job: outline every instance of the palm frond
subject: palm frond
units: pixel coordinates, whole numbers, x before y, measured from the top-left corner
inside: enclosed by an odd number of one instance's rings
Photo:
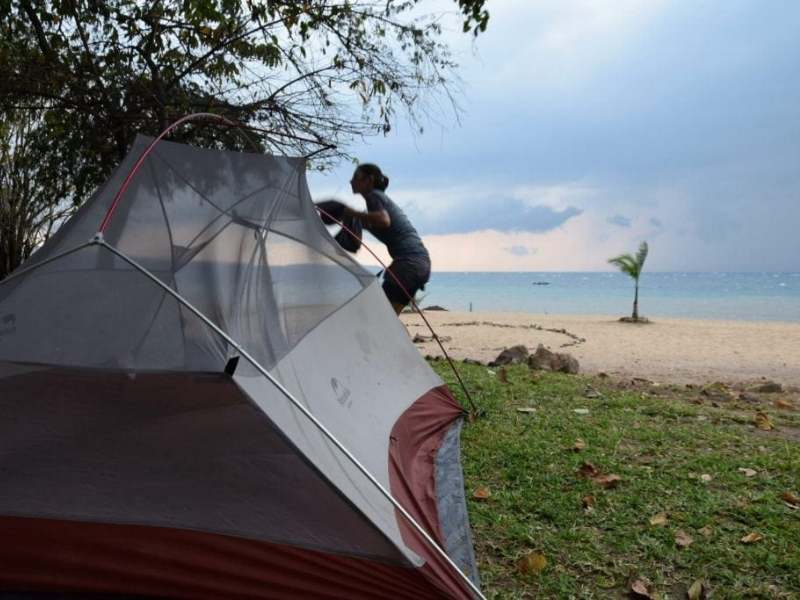
[[[649,248],[647,242],[643,241],[640,246],[636,255],[635,261],[638,266],[640,274],[647,256]]]
[[[622,255],[609,259],[608,262],[616,266],[624,273],[634,278],[638,278],[639,273],[639,269],[635,259],[631,254],[622,254]]]

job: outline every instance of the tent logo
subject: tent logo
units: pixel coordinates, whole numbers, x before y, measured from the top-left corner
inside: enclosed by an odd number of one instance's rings
[[[15,333],[16,329],[16,317],[14,313],[4,314],[0,319],[0,336]]]
[[[330,383],[337,401],[342,406],[348,408],[352,407],[352,400],[349,400],[351,394],[349,389],[342,384],[335,378],[331,378]]]

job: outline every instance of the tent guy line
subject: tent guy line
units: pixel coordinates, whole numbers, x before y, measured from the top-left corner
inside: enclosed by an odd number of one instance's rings
[[[347,233],[360,241],[362,246],[376,259],[386,273],[390,275],[394,281],[405,294],[407,296],[412,307],[420,316],[430,331],[440,348],[471,406],[473,416],[477,416],[479,411],[460,374],[435,330],[425,315],[423,310],[418,306],[414,298],[407,290],[401,281],[370,247],[354,232],[349,228],[340,220],[331,215],[319,206],[315,205],[317,211],[339,225]]]
[[[475,583],[460,569],[432,537],[392,495],[330,431],[252,356],[237,342],[187,300],[134,260],[105,241],[100,231],[83,247],[97,245],[110,251],[156,284],[199,318],[217,334],[230,344],[310,421],[324,436],[330,440],[403,516],[408,522],[448,564],[479,598],[487,600]]]

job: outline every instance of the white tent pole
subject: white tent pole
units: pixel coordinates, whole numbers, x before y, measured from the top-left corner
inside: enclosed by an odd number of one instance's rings
[[[156,284],[199,318],[214,331],[232,346],[266,378],[332,442],[353,464],[386,498],[445,560],[466,583],[479,598],[487,600],[478,588],[459,568],[431,536],[360,462],[324,425],[238,343],[181,295],[167,285],[145,268],[122,252],[105,242],[101,233],[99,233],[88,243],[102,246],[132,266]]]
[[[80,250],[93,244],[90,240],[90,242],[84,243],[73,248],[66,250],[40,262],[35,263],[27,267],[15,270],[4,279],[0,280],[0,286],[23,274],[31,271],[57,260]]]

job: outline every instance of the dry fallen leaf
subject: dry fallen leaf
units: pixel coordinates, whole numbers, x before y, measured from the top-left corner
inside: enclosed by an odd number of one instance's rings
[[[742,537],[740,541],[746,544],[751,544],[759,541],[763,539],[762,535],[756,532],[752,532]]]
[[[594,482],[603,487],[608,489],[615,488],[621,482],[622,478],[615,474],[610,474],[606,475],[599,475],[592,478]]]
[[[795,409],[794,405],[790,402],[782,399],[778,399],[774,401],[774,406],[779,409],[786,410],[793,410]]]
[[[578,438],[570,449],[577,452],[585,448],[586,446],[585,442],[582,439]]]
[[[652,599],[649,582],[643,579],[635,579],[630,585],[630,592],[632,597],[636,599],[646,600],[650,600]]]
[[[488,487],[480,486],[475,489],[473,493],[473,498],[480,500],[485,500],[491,497],[491,492]]]
[[[782,493],[781,498],[786,504],[792,507],[796,508],[800,508],[800,498],[794,494],[787,491]]]
[[[711,481],[712,480],[712,476],[708,474],[702,474],[700,477],[701,480],[706,483]]]
[[[750,468],[740,468],[742,467],[738,468],[738,472],[739,472],[745,475],[745,477],[752,477],[756,475],[757,473],[758,472]]]
[[[754,419],[757,428],[761,430],[768,431],[774,429],[774,426],[767,414],[762,412],[757,412]]]
[[[705,537],[710,537],[712,534],[713,530],[710,525],[705,525],[705,526],[699,529],[698,532]]]
[[[546,567],[547,563],[546,557],[542,554],[531,552],[520,558],[517,562],[517,568],[520,573],[524,575],[538,575]]]
[[[652,526],[662,526],[666,525],[667,521],[667,513],[661,512],[651,517],[649,521]]]
[[[680,548],[686,548],[691,545],[694,541],[692,537],[682,530],[677,530],[675,533],[675,541],[676,545]]]
[[[601,486],[609,489],[617,486],[622,480],[620,476],[615,474],[604,474],[596,467],[591,463],[587,462],[583,462],[577,471],[579,475],[588,479]]]
[[[704,585],[702,580],[697,580],[691,585],[687,591],[687,600],[704,600],[706,597],[706,593]]]
[[[581,498],[583,508],[589,510],[593,509],[595,503],[595,499],[593,495],[588,495]]]

